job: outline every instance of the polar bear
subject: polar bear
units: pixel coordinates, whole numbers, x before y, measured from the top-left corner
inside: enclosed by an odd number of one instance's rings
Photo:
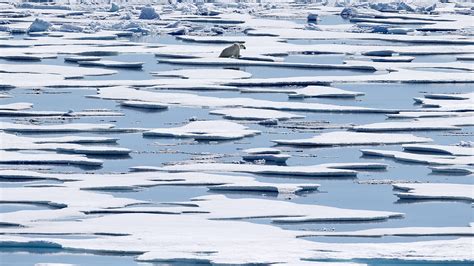
[[[246,48],[243,44],[239,43],[235,43],[230,46],[224,49],[219,56],[221,58],[239,58],[240,56],[240,49],[246,49]]]

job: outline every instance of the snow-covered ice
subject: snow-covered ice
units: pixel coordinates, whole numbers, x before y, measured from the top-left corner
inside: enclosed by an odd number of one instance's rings
[[[398,197],[402,199],[425,200],[433,199],[434,200],[461,200],[474,201],[474,186],[469,184],[448,184],[438,183],[434,184],[428,183],[422,184],[393,184],[393,187],[400,190],[407,191],[395,193]]]
[[[428,142],[432,141],[431,139],[417,136],[410,134],[399,134],[377,133],[369,133],[345,131],[335,131],[333,132],[323,133],[314,137],[307,139],[273,140],[273,142],[283,145],[312,146],[334,146],[357,145],[375,145],[394,144],[411,143]]]
[[[162,128],[150,130],[143,133],[144,136],[159,137],[193,138],[197,140],[230,140],[253,136],[259,134],[261,131],[248,129],[247,127],[236,123],[226,121],[214,120],[209,121],[199,121],[191,122],[181,127],[171,128]]]

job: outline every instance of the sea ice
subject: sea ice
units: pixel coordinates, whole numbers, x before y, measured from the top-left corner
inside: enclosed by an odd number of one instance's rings
[[[474,185],[466,184],[459,184],[437,183],[429,183],[413,184],[393,184],[393,187],[397,189],[407,191],[395,193],[400,199],[427,200],[427,199],[438,200],[459,200],[474,201]]]
[[[251,130],[244,126],[233,122],[214,120],[209,121],[198,121],[192,122],[181,127],[171,128],[162,128],[150,130],[143,133],[144,136],[163,137],[192,138],[199,140],[230,140],[253,136],[258,134],[261,132],[256,130]]]
[[[309,146],[334,146],[357,145],[378,145],[395,144],[410,143],[429,142],[433,140],[429,138],[420,137],[410,134],[399,134],[377,133],[369,133],[345,131],[337,131],[324,133],[308,139],[306,139],[271,140],[277,144],[286,145]]]

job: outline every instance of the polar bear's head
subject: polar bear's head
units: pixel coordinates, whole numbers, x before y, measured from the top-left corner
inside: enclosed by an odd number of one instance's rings
[[[239,43],[240,50],[241,49],[246,49],[245,45],[241,43]]]

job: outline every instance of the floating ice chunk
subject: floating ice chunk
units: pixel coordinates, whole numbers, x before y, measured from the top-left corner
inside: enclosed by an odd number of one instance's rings
[[[286,120],[296,118],[304,118],[304,116],[292,114],[287,112],[272,110],[267,110],[248,108],[230,108],[228,109],[224,109],[214,110],[209,112],[210,114],[221,115],[228,119],[245,120],[265,120],[269,119]]]
[[[339,169],[360,170],[358,171],[369,170],[383,170],[387,169],[388,165],[387,164],[375,163],[326,163],[320,165],[328,168]]]
[[[168,107],[168,105],[166,105],[154,102],[138,101],[122,101],[124,102],[120,102],[120,105],[128,107],[138,108],[151,109],[156,109],[160,110],[167,109]]]
[[[318,189],[320,185],[318,184],[290,184],[274,183],[262,183],[258,182],[258,183],[251,182],[247,183],[243,182],[236,184],[228,184],[220,185],[209,187],[209,190],[214,191],[229,191],[252,192],[266,192],[270,193],[291,194],[302,192],[313,191]]]
[[[32,150],[55,151],[63,151],[83,154],[106,155],[126,155],[132,152],[128,149],[108,146],[101,146],[79,145],[79,143],[87,143],[89,144],[94,143],[115,142],[117,139],[86,137],[74,137],[74,136],[50,138],[34,138],[3,133],[0,133],[0,136],[3,141],[0,144],[0,149],[13,151],[22,150]]]
[[[22,110],[18,111],[10,110],[1,110],[0,108],[0,116],[41,116],[51,117],[60,116],[74,117],[87,116],[123,116],[123,114],[122,113],[114,112],[108,112],[104,111],[94,112],[90,111],[84,112],[70,112],[48,111],[40,111]]]
[[[444,117],[448,117],[469,116],[474,116],[474,112],[447,112],[439,111],[431,110],[433,111],[429,111],[423,112],[424,111],[416,112],[400,112],[397,114],[387,114],[387,117],[390,118],[402,119],[409,118],[429,118]]]
[[[196,164],[174,165],[161,167],[143,166],[131,167],[132,170],[137,171],[157,171],[180,172],[185,172],[189,171],[198,172],[238,172],[268,175],[277,175],[300,176],[313,176],[342,177],[355,177],[358,172],[351,170],[344,170],[328,167],[324,165],[298,166],[287,166],[267,165],[245,164],[215,163],[204,163],[200,164]]]
[[[452,240],[445,240],[425,241],[393,243],[394,242],[386,243],[318,243],[320,248],[317,253],[311,257],[311,260],[320,260],[337,258],[346,260],[355,259],[366,259],[371,258],[377,260],[377,259],[398,260],[403,262],[408,261],[446,261],[450,260],[463,261],[472,261],[473,259],[470,249],[472,237],[465,237]]]
[[[68,249],[78,249],[88,252],[100,251],[114,253],[121,253],[132,252],[140,254],[138,261],[180,261],[184,260],[194,262],[208,262],[212,264],[270,264],[286,262],[295,265],[301,265],[301,259],[312,255],[318,246],[311,242],[296,238],[294,232],[284,230],[274,226],[236,221],[221,221],[209,220],[197,215],[118,214],[93,217],[80,221],[56,221],[54,225],[46,223],[38,223],[34,227],[19,229],[10,229],[9,232],[29,232],[43,235],[39,237],[5,235],[1,240],[1,246],[26,247],[31,246],[50,247]],[[79,238],[68,238],[46,237],[51,234],[90,235],[95,233],[103,233],[103,237]],[[177,235],[181,236],[180,241],[175,240]],[[121,235],[117,236],[118,231]]]
[[[139,90],[123,87],[118,87],[114,88],[104,88],[100,89],[98,97],[106,99],[125,100],[129,100],[153,102],[170,105],[195,106],[220,107],[243,107],[261,109],[267,109],[287,111],[329,112],[380,112],[395,112],[392,110],[387,110],[350,106],[343,106],[323,104],[313,103],[288,102],[276,102],[263,100],[259,100],[251,98],[222,98],[183,93],[162,93]]]
[[[378,145],[395,144],[410,143],[429,142],[433,140],[429,138],[420,137],[410,134],[390,134],[370,133],[366,133],[346,131],[338,131],[334,132],[323,133],[314,137],[307,139],[271,140],[277,144],[286,145],[311,146],[334,146],[357,145]]]
[[[67,78],[81,78],[85,76],[96,76],[109,75],[117,73],[116,71],[103,69],[97,69],[83,68],[71,66],[44,65],[39,66],[32,64],[0,64],[0,71],[4,73],[21,73],[44,74],[50,74],[61,75]]]
[[[144,136],[165,137],[192,138],[199,140],[229,140],[242,138],[256,135],[261,132],[256,130],[251,130],[244,126],[236,123],[225,121],[213,120],[211,121],[195,121],[181,127],[171,128],[163,128],[147,131],[143,133]]]
[[[430,108],[435,108],[440,111],[459,111],[463,112],[470,111],[474,111],[473,105],[474,103],[474,93],[465,93],[463,94],[426,94],[424,98],[414,98],[415,102],[422,104],[423,107]]]
[[[469,175],[474,174],[474,167],[468,166],[431,166],[433,167],[429,167],[432,171],[434,173],[444,174],[453,175]]]
[[[99,166],[103,163],[101,160],[93,159],[88,159],[87,157],[80,155],[61,154],[43,153],[26,153],[14,152],[0,151],[0,163],[11,164],[63,164],[82,165]]]
[[[131,150],[126,148],[115,147],[101,146],[79,146],[75,145],[77,146],[66,147],[68,146],[58,147],[57,148],[58,151],[68,152],[80,154],[93,155],[127,155],[131,153]]]
[[[408,192],[395,193],[399,198],[404,199],[425,200],[423,199],[446,200],[461,200],[474,201],[474,185],[466,184],[458,184],[436,183],[425,183],[421,184],[417,183],[418,184],[393,184],[394,188],[406,191]]]
[[[474,156],[474,147],[467,147],[451,145],[443,145],[423,144],[411,144],[407,145],[403,145],[403,149],[407,151],[424,152],[426,153],[445,154],[457,156]]]
[[[211,191],[215,186],[228,185],[217,189],[224,190],[235,190],[252,192],[261,191],[290,194],[305,191],[317,190],[318,184],[290,184],[280,183],[276,184],[259,182],[250,176],[212,174],[193,172],[176,173],[154,172],[140,172],[128,173],[106,174],[99,173],[91,174],[78,174],[42,173],[30,171],[12,170],[0,170],[0,178],[3,180],[25,181],[38,180],[55,180],[67,182],[68,186],[88,190],[99,190],[103,191],[112,190],[129,190],[142,189],[153,186],[207,186]]]
[[[213,219],[238,219],[261,218],[271,218],[275,222],[295,223],[300,222],[342,221],[361,221],[384,220],[391,218],[404,216],[402,213],[375,211],[358,210],[346,209],[317,205],[296,204],[291,202],[257,199],[232,199],[219,195],[196,197],[192,202],[198,205],[200,210],[209,211],[207,217]]]
[[[201,68],[197,69],[185,69],[155,72],[150,73],[156,76],[175,77],[185,78],[192,79],[208,79],[211,72],[212,74],[212,78],[219,79],[234,79],[249,78],[253,75],[247,72],[239,70],[227,69],[204,69]]]
[[[309,86],[299,89],[286,88],[280,89],[260,88],[256,88],[241,89],[241,92],[250,93],[288,93],[290,98],[303,98],[310,97],[333,98],[352,98],[358,96],[364,95],[364,93],[344,90],[332,87],[326,86]]]
[[[125,207],[132,204],[143,203],[142,201],[124,198],[116,198],[107,194],[91,192],[74,188],[60,187],[57,186],[53,187],[38,187],[2,188],[2,196],[0,202],[7,203],[21,203],[46,205],[53,209],[49,210],[40,210],[28,211],[28,210],[6,213],[2,213],[2,222],[15,223],[21,225],[31,225],[36,222],[57,221],[69,218],[74,218],[85,217],[84,213],[92,209],[103,208],[114,208]]]
[[[106,131],[114,128],[114,124],[99,124],[77,123],[66,124],[48,125],[37,125],[17,124],[6,122],[0,122],[0,129],[4,131],[15,132],[37,132],[46,133],[69,132],[87,132]]]
[[[281,150],[280,149],[272,148],[253,148],[244,150],[242,151],[249,154],[280,154],[281,152]]]
[[[33,22],[29,27],[27,31],[28,32],[41,32],[46,31],[51,27],[51,23],[48,22],[42,19],[36,18]]]
[[[262,61],[252,60],[247,60],[242,58],[238,59],[232,58],[220,58],[179,58],[159,59],[158,62],[163,63],[185,65],[192,65],[215,66],[232,66],[236,67],[253,66],[281,67],[288,68],[297,68],[320,69],[339,69],[343,70],[366,71],[373,72],[377,70],[372,66],[360,65],[328,64],[303,63],[281,62]]]
[[[446,100],[467,100],[473,98],[474,98],[474,93],[462,93],[460,94],[425,94],[425,98],[431,99]]]
[[[371,156],[378,156],[383,157],[392,158],[399,161],[405,162],[426,164],[435,165],[467,165],[472,164],[474,160],[474,156],[458,156],[460,157],[452,156],[441,156],[421,154],[417,154],[405,152],[397,151],[381,150],[365,149],[360,150],[364,155]]]
[[[156,19],[160,19],[160,16],[152,6],[148,5],[149,6],[144,6],[141,10],[139,17],[139,19],[151,20]]]
[[[20,111],[21,110],[31,109],[33,106],[33,104],[31,103],[24,103],[20,102],[18,103],[4,104],[0,105],[0,110]]]
[[[91,60],[87,61],[78,61],[79,65],[84,66],[97,66],[101,67],[118,68],[125,68],[140,69],[142,68],[144,63],[142,62],[123,62],[107,60]]]
[[[33,138],[35,143],[90,143],[88,144],[95,143],[113,143],[117,142],[117,138],[102,137],[82,136],[65,136],[63,137],[52,137],[44,138],[46,137],[38,138]]]
[[[474,119],[471,117],[454,117],[452,118],[432,118],[416,119],[412,121],[402,122],[385,122],[362,125],[353,127],[353,130],[363,132],[373,132],[396,131],[420,131],[443,130],[460,130],[462,126],[474,126]]]
[[[396,236],[406,237],[421,236],[470,236],[474,235],[473,227],[404,227],[400,228],[379,228],[363,230],[342,232],[317,232],[305,233],[298,237],[321,236],[348,237],[373,237]]]

